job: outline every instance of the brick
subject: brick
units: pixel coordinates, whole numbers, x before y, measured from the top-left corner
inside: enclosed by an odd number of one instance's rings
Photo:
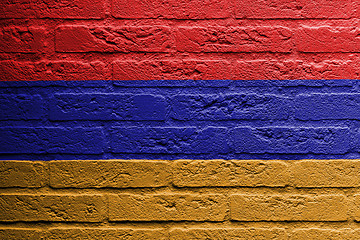
[[[247,120],[254,119],[268,120],[273,119],[288,119],[291,109],[289,98],[286,98],[274,95],[262,94],[223,94],[219,95],[205,94],[197,94],[195,95],[176,95],[171,99],[172,105],[172,110],[170,115],[173,119],[180,120],[209,120],[213,121],[226,120],[239,120],[243,119]]]
[[[176,187],[230,187],[237,186],[248,187],[263,186],[278,187],[288,185],[289,178],[287,170],[287,166],[284,162],[278,161],[244,160],[178,160],[174,162],[173,177],[173,182]]]
[[[0,1],[0,18],[34,18],[35,16],[35,11],[33,8],[33,0],[14,0],[10,1]]]
[[[105,11],[104,4],[105,4],[104,0],[71,0],[73,1],[65,0],[44,0],[39,2],[35,1],[33,4],[33,6],[36,11],[36,16],[39,18],[51,18],[74,19],[100,19],[105,18]]]
[[[47,172],[46,166],[42,162],[22,161],[0,161],[0,176],[1,174],[0,183],[0,188],[14,187],[35,188],[45,186],[47,178]]]
[[[227,18],[230,14],[229,4],[227,0],[189,0],[181,1],[171,0],[167,1],[155,0],[112,0],[112,15],[117,18],[133,18],[137,19],[146,18],[156,18],[179,19],[206,19]]]
[[[71,160],[69,161],[60,160],[62,161],[50,161],[50,186],[54,188],[101,188],[105,187],[122,188],[153,187],[160,187],[169,185],[170,172],[169,165],[164,161],[128,160],[80,161]]]
[[[310,19],[308,18],[317,19],[333,19],[350,18],[355,16],[357,6],[354,1],[350,0],[331,1],[327,0],[299,0],[295,1],[283,0],[275,0],[271,1],[259,0],[251,1],[253,0],[235,0],[235,14],[237,18],[264,19]]]
[[[344,27],[338,27],[322,26],[318,27],[302,26],[297,30],[296,37],[296,42],[297,50],[301,52],[317,53],[318,52],[341,52],[345,53],[350,52],[360,52],[359,46],[360,40],[358,37],[360,31],[356,28]]]
[[[355,79],[359,78],[359,69],[357,61],[330,59],[332,60],[327,60],[319,62],[300,62],[295,73],[293,78],[287,78],[290,79],[303,79],[307,80],[312,79]]]
[[[194,228],[196,229],[175,229],[170,232],[170,240],[181,240],[185,239],[190,240],[195,240],[218,239],[228,240],[237,239],[244,239],[271,240],[269,239],[278,240],[283,240],[287,239],[286,233],[284,229],[278,228],[263,229],[261,228],[218,228],[212,229],[206,228],[201,229]]]
[[[293,240],[301,240],[305,239],[320,240],[326,239],[339,240],[349,240],[356,239],[360,238],[360,231],[356,230],[355,231],[351,229],[341,229],[337,230],[333,229],[322,229],[312,228],[310,229],[297,229],[292,232],[290,239]]]
[[[5,127],[0,129],[0,140],[0,153],[12,153],[16,154],[23,153],[33,153],[37,154],[52,153],[68,153],[91,154],[99,154],[103,152],[104,144],[104,136],[101,128],[71,128],[49,127],[38,127],[34,128],[30,127]]]
[[[141,26],[111,27],[64,26],[61,26],[56,29],[55,39],[57,52],[137,52],[170,52],[174,45],[174,39],[170,27],[150,25],[152,26]]]
[[[220,128],[210,127],[202,129],[197,129],[194,127],[129,127],[113,127],[110,134],[111,136],[111,151],[114,153],[164,153],[168,154],[181,153],[225,153],[229,151],[229,148],[226,142],[227,136],[227,128]]]
[[[308,153],[329,154],[345,154],[351,147],[351,135],[348,128],[336,127],[317,127],[313,128],[307,127],[261,127],[257,128],[243,127],[239,127],[232,130],[229,135],[232,146],[237,153],[277,153],[304,154]]]
[[[319,195],[315,196],[305,195],[290,195],[286,194],[278,195],[239,195],[231,195],[230,205],[231,219],[239,221],[324,221],[345,221],[349,218],[347,214],[348,208],[348,203],[346,199],[343,195]]]
[[[295,97],[295,108],[296,106],[295,115],[296,118],[302,120],[312,120],[335,119],[360,119],[360,94],[302,94]]]
[[[22,120],[41,119],[43,116],[44,110],[44,106],[43,100],[40,95],[18,94],[0,94],[0,120]]]
[[[246,61],[242,60],[236,61],[232,79],[243,80],[265,80],[269,79],[278,80],[290,80],[303,79],[307,80],[314,79],[357,79],[359,75],[358,65],[355,61],[333,59],[319,62],[304,61],[296,60],[297,61],[289,60],[282,61],[276,60],[254,60]]]
[[[103,220],[106,212],[105,198],[101,195],[35,195],[31,194],[17,195],[0,195],[0,209],[3,209],[0,213],[0,222],[33,221],[71,222],[99,222]]]
[[[177,50],[183,52],[282,52],[284,53],[291,52],[293,43],[292,44],[293,32],[289,28],[276,26],[272,27],[224,27],[211,26],[207,27],[178,27],[176,34],[176,40]]]
[[[204,194],[200,195],[186,194],[160,194],[144,195],[123,194],[119,195],[109,195],[109,221],[220,221],[224,220],[226,209],[226,202],[224,196],[217,194]]]
[[[145,60],[143,61],[117,61],[113,63],[113,80],[190,80],[188,79],[196,80],[200,80],[231,79],[232,75],[232,67],[228,61],[220,60]]]
[[[284,61],[279,61],[271,60],[273,61],[265,60],[239,60],[235,62],[234,72],[233,75],[233,79],[242,80],[262,80],[273,79],[282,80],[291,79],[295,79],[298,63],[297,65],[297,61],[290,61],[292,60]]]
[[[44,237],[45,233],[41,230],[40,229],[22,228],[14,228],[8,227],[10,228],[0,228],[0,239],[13,240],[18,240],[20,239],[25,240],[44,239],[46,239]]]
[[[15,0],[11,1],[2,1],[0,4],[0,9],[2,10],[0,14],[0,18],[51,18],[74,19],[100,19],[105,17],[104,5],[104,1],[100,0],[99,1],[87,0],[75,0],[71,1],[67,0],[44,0],[40,1],[30,0]]]
[[[68,94],[56,94],[52,97],[49,109],[49,118],[52,120],[111,120],[136,121],[157,120],[161,121],[165,119],[167,108],[166,100],[162,96],[146,94],[103,94],[88,94],[70,93]]]
[[[360,161],[354,160],[306,160],[302,161],[295,161],[291,163],[291,172],[292,178],[291,182],[293,183],[295,187],[309,187],[313,188],[330,187],[356,187],[360,186],[360,179],[358,173],[360,170]]]
[[[4,73],[0,77],[0,81],[34,81],[57,80],[103,80],[107,78],[105,69],[105,64],[101,62],[89,62],[89,63],[77,61],[51,61],[29,62],[10,61],[0,61],[0,71]]]
[[[51,44],[46,40],[47,35],[45,28],[40,28],[20,26],[8,26],[0,28],[0,52],[13,53],[36,53],[43,52],[45,48]]]
[[[358,222],[360,222],[360,194],[356,194],[355,196],[354,194],[354,207],[355,205],[354,214],[354,220]]]
[[[140,229],[108,228],[54,228],[50,230],[49,235],[47,239],[52,240],[57,240],[80,239],[88,239],[86,240],[95,239],[103,239],[110,240],[127,239],[131,240],[146,239],[156,239],[163,240],[168,239],[167,234],[164,229]]]

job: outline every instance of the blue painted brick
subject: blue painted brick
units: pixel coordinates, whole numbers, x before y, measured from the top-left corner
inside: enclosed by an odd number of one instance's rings
[[[22,120],[41,119],[44,112],[44,108],[42,99],[39,95],[17,94],[19,95],[13,94],[2,94],[0,97],[0,120]]]
[[[177,95],[172,98],[172,103],[171,118],[179,120],[222,120],[259,119],[263,120],[274,119],[288,119],[291,109],[290,100],[286,98],[273,95],[243,94],[213,95]]]
[[[298,154],[343,154],[350,150],[351,146],[351,135],[348,128],[332,127],[305,128],[303,127],[298,128],[292,127],[261,127],[257,128],[243,127],[239,127],[232,130],[230,134],[232,145],[236,153],[275,153]]]
[[[148,128],[130,127],[126,128],[120,127],[114,127],[111,132],[111,148],[113,153],[163,153],[167,154],[178,153],[190,154],[211,153],[225,153],[229,151],[229,148],[227,144],[227,128],[220,128],[210,127],[202,129],[198,129],[194,127],[146,127]]]
[[[104,146],[104,136],[101,128],[71,128],[49,127],[39,127],[35,128],[27,127],[7,127],[3,128],[0,128],[0,153],[14,154],[27,153],[43,154],[48,153],[91,154],[99,154],[103,152]]]
[[[165,119],[167,104],[165,100],[162,96],[157,96],[144,94],[142,95],[120,94],[56,94],[51,101],[49,116],[51,120],[128,120],[132,121],[155,120],[161,121]]]
[[[295,115],[296,119],[305,120],[312,120],[335,119],[360,119],[360,94],[312,94],[308,95],[302,94],[295,97],[295,104],[296,108]]]

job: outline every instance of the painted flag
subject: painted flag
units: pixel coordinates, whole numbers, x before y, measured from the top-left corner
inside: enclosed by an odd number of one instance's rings
[[[360,155],[360,72],[359,3],[354,0],[176,0],[41,0],[15,0],[0,2],[0,160],[0,239],[359,239],[360,203],[359,187]]]

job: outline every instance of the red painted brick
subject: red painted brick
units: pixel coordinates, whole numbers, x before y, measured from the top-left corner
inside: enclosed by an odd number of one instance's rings
[[[213,26],[211,27],[180,27],[178,28],[176,37],[178,50],[184,52],[290,52],[292,48],[292,39],[293,33],[289,28],[283,27],[221,27]]]
[[[4,52],[27,53],[33,53],[42,52],[47,44],[46,38],[46,33],[45,29],[41,28],[28,27],[24,26],[12,26],[10,27],[6,27],[0,28],[0,52]]]
[[[32,0],[14,0],[10,1],[0,1],[0,18],[50,18],[73,19],[99,19],[105,17],[104,4],[104,0],[44,0],[40,1]]]
[[[95,27],[91,28],[86,26],[62,26],[56,29],[56,51],[61,52],[169,52],[174,45],[174,41],[169,27],[163,26],[137,26],[121,27],[117,28],[113,27]]]
[[[143,61],[118,61],[113,63],[113,80],[140,80],[138,79],[147,80],[183,80],[192,79],[196,80],[203,79],[231,79],[232,67],[228,61],[216,60],[203,60],[205,61],[197,60],[161,60],[163,61],[155,60],[154,61],[148,60]]]
[[[11,81],[48,80],[102,80],[106,79],[105,64],[98,62],[94,62],[86,63],[78,61],[52,61],[30,62],[6,61],[0,61],[0,70],[3,74],[0,75],[0,81]]]
[[[9,1],[3,0],[4,1],[0,1],[0,18],[34,18],[35,16],[35,12],[32,6],[32,0],[13,0]]]
[[[239,18],[266,19],[288,19],[286,18],[301,19],[311,18],[320,19],[349,18],[354,16],[357,4],[356,1],[350,0],[296,0],[297,1],[289,0],[235,0],[235,9],[236,17]]]
[[[250,61],[237,61],[234,68],[233,79],[240,80],[268,80],[270,79],[275,80],[298,79],[342,79],[346,78],[351,79],[358,78],[359,75],[358,64],[352,61],[338,60],[330,60],[318,62],[310,62],[299,60],[288,60],[284,61],[270,60],[254,60]]]
[[[184,0],[180,1],[176,0],[170,0],[166,1],[160,0],[113,0],[112,5],[112,13],[115,18],[157,18],[180,19],[200,19],[223,18],[229,17],[230,12],[228,0]]]
[[[328,26],[315,27],[307,26],[303,26],[297,31],[296,38],[296,43],[298,51],[303,52],[360,52],[360,29],[353,27],[336,27],[336,28]]]

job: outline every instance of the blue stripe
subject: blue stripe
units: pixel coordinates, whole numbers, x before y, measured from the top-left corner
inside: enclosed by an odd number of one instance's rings
[[[360,158],[360,80],[339,80],[233,81],[224,80],[210,81],[163,81],[158,81],[68,81],[0,82],[0,159],[19,159],[40,160],[63,159],[180,159],[305,159]]]

